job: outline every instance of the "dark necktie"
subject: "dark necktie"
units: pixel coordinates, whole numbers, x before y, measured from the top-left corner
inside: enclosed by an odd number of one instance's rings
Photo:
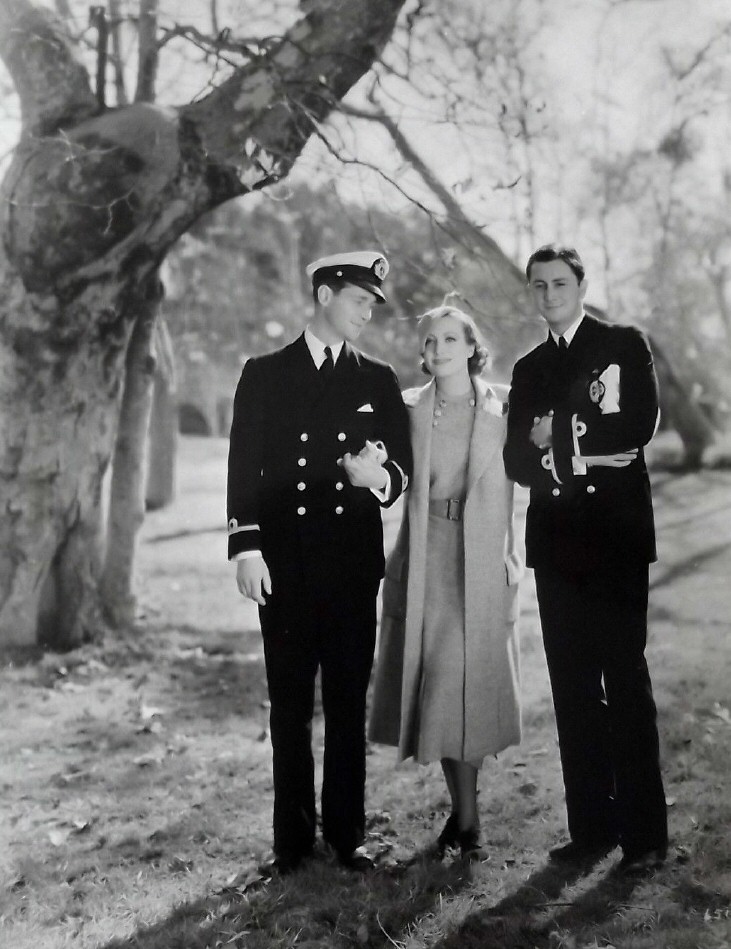
[[[325,382],[330,378],[334,369],[334,363],[333,354],[330,347],[325,347],[324,352],[325,358],[319,369],[320,378]]]
[[[568,349],[568,344],[564,336],[560,336],[558,340],[558,344],[559,350],[565,353]]]

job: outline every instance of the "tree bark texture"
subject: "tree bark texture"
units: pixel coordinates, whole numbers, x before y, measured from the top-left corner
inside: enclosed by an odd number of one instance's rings
[[[235,72],[205,99],[173,110],[141,102],[111,111],[100,111],[89,81],[59,20],[34,0],[0,0],[0,51],[20,96],[23,132],[0,191],[0,409],[0,503],[6,512],[0,529],[0,644],[31,644],[41,636],[57,645],[73,645],[99,631],[101,482],[113,448],[127,345],[138,312],[139,288],[156,272],[168,249],[202,213],[235,196],[267,186],[288,172],[318,123],[369,68],[389,38],[404,0],[307,0],[303,17],[263,55]]]
[[[90,638],[100,629],[95,588],[99,570],[100,487],[113,442],[125,340],[124,326],[107,311],[103,295],[89,292],[72,307],[59,307],[55,300],[28,292],[0,251],[0,309],[3,319],[0,335],[0,501],[6,514],[0,521],[0,642],[29,646],[39,639],[53,645]],[[105,311],[109,321],[100,320],[96,331],[87,333],[72,331]]]
[[[138,532],[144,520],[145,506],[145,481],[149,425],[152,405],[155,364],[153,349],[158,306],[161,295],[157,274],[152,274],[141,288],[138,308],[126,354],[125,377],[114,450],[104,566],[101,579],[102,606],[106,618],[115,627],[130,625],[134,622],[135,602],[133,586],[133,572]]]
[[[155,324],[154,348],[155,364],[151,416],[148,437],[148,464],[145,503],[147,510],[156,510],[171,504],[175,496],[176,457],[178,426],[177,385],[172,341],[164,317],[159,312]]]

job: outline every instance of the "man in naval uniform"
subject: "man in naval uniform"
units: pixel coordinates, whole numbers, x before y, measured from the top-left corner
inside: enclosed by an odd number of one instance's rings
[[[314,316],[302,335],[284,349],[246,361],[235,396],[228,469],[229,558],[235,560],[239,592],[258,602],[271,707],[270,720],[273,754],[275,867],[282,873],[290,872],[312,853],[317,828],[311,736],[316,672],[320,668],[325,737],[321,802],[322,834],[343,866],[363,871],[373,863],[362,845],[365,831],[365,703],[375,646],[377,592],[384,568],[381,508],[392,504],[406,487],[411,471],[410,425],[393,369],[351,346],[369,320],[373,304],[386,302],[381,285],[389,265],[377,250],[339,254],[315,261],[305,269],[313,286]]]
[[[508,477],[531,489],[526,524],[527,562],[534,570],[543,637],[553,695],[565,789],[570,843],[550,851],[553,862],[578,863],[600,859],[619,843],[624,853],[618,871],[632,875],[661,865],[668,849],[666,807],[660,770],[656,711],[645,655],[647,631],[648,566],[656,557],[652,500],[642,447],[652,439],[658,419],[658,392],[652,357],[646,338],[636,327],[605,323],[583,312],[586,284],[582,262],[574,249],[546,244],[530,256],[526,271],[531,294],[550,331],[546,340],[516,363],[513,373],[504,456]]]

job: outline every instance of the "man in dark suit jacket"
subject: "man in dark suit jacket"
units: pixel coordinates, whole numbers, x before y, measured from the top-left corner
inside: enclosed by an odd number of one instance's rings
[[[667,853],[666,807],[660,771],[656,711],[646,661],[648,566],[656,557],[652,500],[643,449],[655,432],[658,418],[658,392],[652,357],[645,335],[632,326],[605,323],[582,312],[586,285],[582,262],[574,249],[547,244],[532,255],[527,266],[529,288],[549,328],[548,339],[516,363],[513,373],[504,456],[508,477],[531,489],[526,525],[526,561],[534,570],[543,637],[554,700],[571,842],[550,852],[554,862],[581,862],[601,857],[619,843],[624,851],[620,871],[635,874],[661,865]]]
[[[321,811],[323,836],[344,866],[363,871],[373,862],[362,846],[365,830],[365,702],[375,647],[377,590],[384,570],[381,506],[391,505],[404,490],[411,472],[410,424],[392,368],[350,346],[370,318],[372,305],[385,301],[381,285],[389,266],[379,251],[338,254],[315,262],[306,269],[313,282],[315,314],[302,336],[281,350],[246,361],[235,396],[228,469],[229,558],[237,560],[237,582],[241,593],[259,603],[271,710],[270,718],[273,753],[275,866],[284,874],[296,868],[312,851],[317,827],[311,737],[316,673],[320,669],[325,732]]]

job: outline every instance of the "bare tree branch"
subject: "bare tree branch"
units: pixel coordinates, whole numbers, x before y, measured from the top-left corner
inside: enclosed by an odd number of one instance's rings
[[[65,27],[61,20],[49,10],[40,8],[27,0],[0,0],[0,55],[12,77],[20,99],[24,132],[39,135],[62,124],[76,122],[95,113],[98,106],[89,84],[87,72],[74,55]]]
[[[108,0],[110,18],[110,27],[112,42],[112,51],[111,58],[113,70],[116,99],[116,104],[122,107],[128,105],[128,100],[124,75],[124,60],[121,37],[122,19],[121,13],[120,0]]]
[[[138,66],[135,102],[153,102],[155,98],[155,83],[157,75],[159,56],[159,51],[157,43],[157,18],[158,0],[140,0],[140,9],[138,25]]]

